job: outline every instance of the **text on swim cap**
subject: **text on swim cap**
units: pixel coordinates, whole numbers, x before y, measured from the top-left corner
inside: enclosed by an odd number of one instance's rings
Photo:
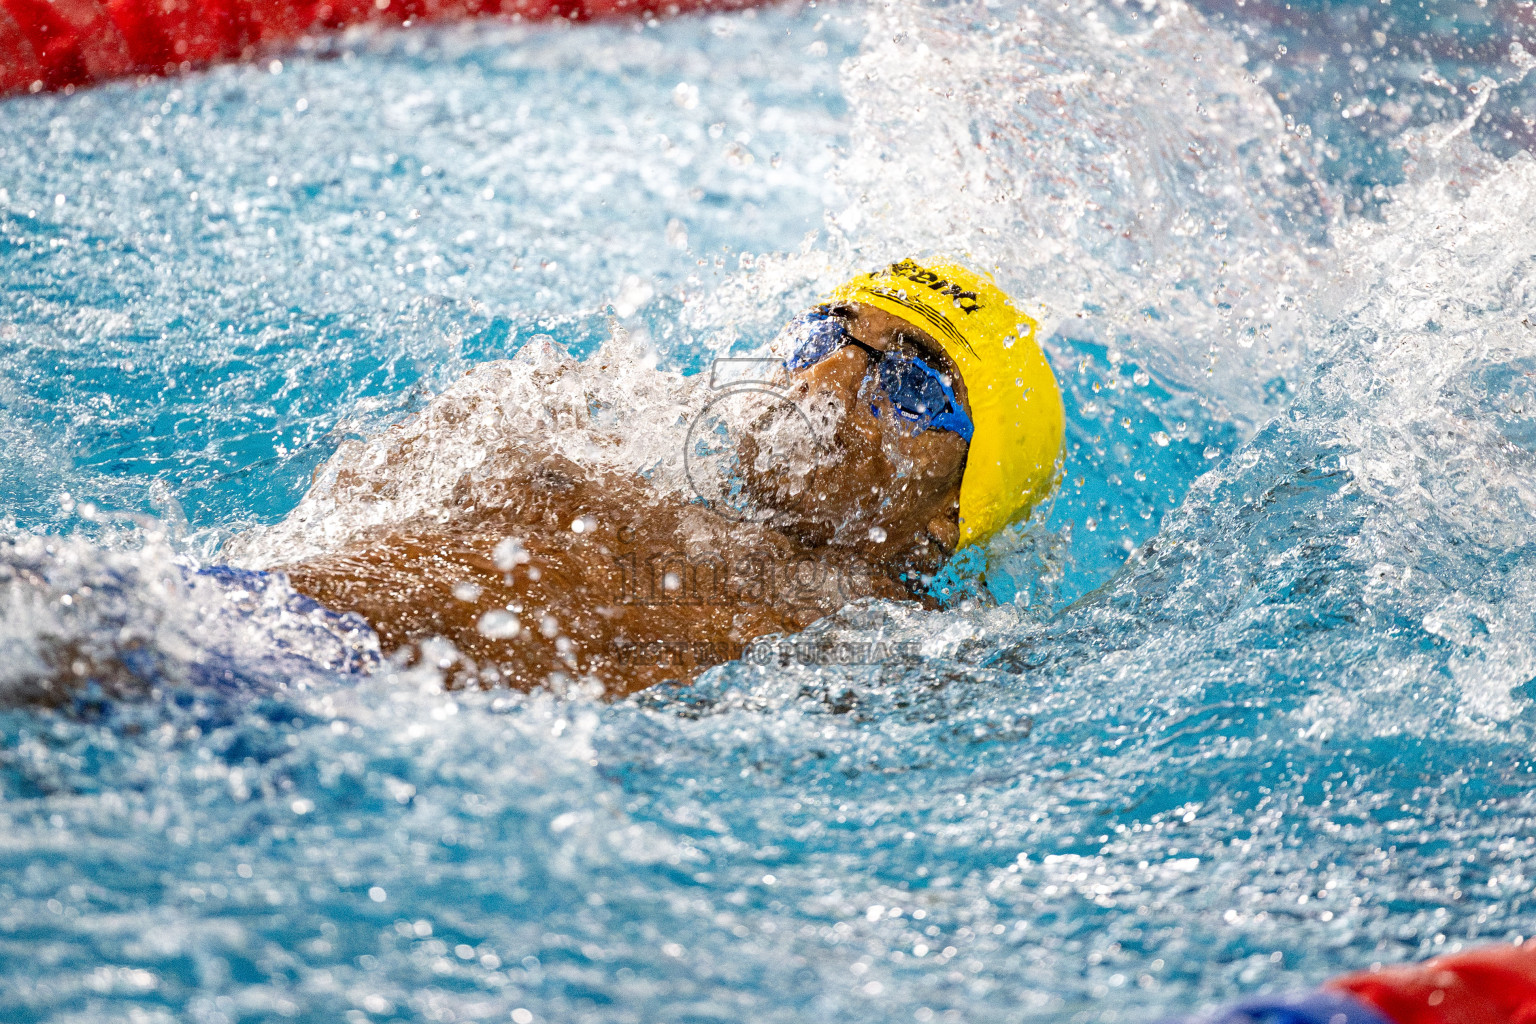
[[[977,293],[964,290],[958,285],[944,279],[934,272],[925,268],[910,259],[890,265],[889,272],[944,295],[954,297],[957,307],[967,314],[975,312],[982,308]]]

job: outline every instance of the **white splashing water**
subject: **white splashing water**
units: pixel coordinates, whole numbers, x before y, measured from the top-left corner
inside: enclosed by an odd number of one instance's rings
[[[761,261],[752,278],[720,291],[693,322],[732,338],[728,325],[782,312],[787,295],[801,301],[857,269],[928,250],[959,254],[993,270],[1001,283],[1050,328],[1100,343],[1171,381],[1194,386],[1222,415],[1250,427],[1266,416],[1264,384],[1305,372],[1309,351],[1297,303],[1324,280],[1333,204],[1272,101],[1244,69],[1242,48],[1181,2],[1139,8],[1092,4],[1054,6],[881,4],[871,8],[865,50],[843,68],[844,90],[853,108],[851,151],[831,171],[843,197],[829,217],[830,251]]]
[[[614,322],[615,336],[586,361],[575,360],[547,336],[535,336],[510,360],[480,365],[449,386],[418,416],[369,440],[344,442],[294,511],[278,525],[248,531],[225,546],[226,557],[253,566],[278,564],[341,548],[375,527],[434,516],[448,508],[454,492],[513,475],[529,460],[555,454],[597,474],[607,471],[646,474],[659,495],[678,495],[687,487],[683,458],[689,420],[697,410],[702,379],[657,372],[655,352],[633,340]]]

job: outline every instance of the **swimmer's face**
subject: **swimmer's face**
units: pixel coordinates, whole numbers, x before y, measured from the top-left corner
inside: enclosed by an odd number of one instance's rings
[[[745,445],[747,485],[754,499],[775,511],[777,524],[806,541],[856,547],[879,561],[898,557],[919,564],[936,564],[953,551],[958,539],[958,498],[968,445],[958,434],[942,429],[916,430],[912,421],[894,411],[871,365],[876,357],[855,345],[845,345],[815,364],[789,373],[790,398],[816,423],[822,442],[818,458],[798,460],[773,457],[771,441]],[[850,304],[833,307],[852,337],[876,350],[914,354],[943,374],[968,416],[970,410],[964,382],[936,340],[917,327],[874,306]]]

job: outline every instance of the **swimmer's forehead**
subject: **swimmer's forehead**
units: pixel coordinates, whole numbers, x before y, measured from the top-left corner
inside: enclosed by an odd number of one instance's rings
[[[958,377],[958,369],[944,348],[932,335],[911,321],[868,303],[845,301],[832,304],[832,312],[848,317],[853,332],[860,340],[870,344],[898,342],[917,348],[922,356],[940,371]]]

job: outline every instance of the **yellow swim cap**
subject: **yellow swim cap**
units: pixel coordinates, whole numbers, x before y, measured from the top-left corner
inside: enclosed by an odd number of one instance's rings
[[[966,386],[974,428],[961,485],[959,511],[960,547],[982,542],[1025,515],[1051,491],[1064,440],[1064,411],[1057,382],[1037,342],[1037,322],[1014,307],[990,276],[949,261],[918,262],[909,259],[857,277],[837,288],[825,301],[867,303],[914,324],[935,339],[954,362]]]

